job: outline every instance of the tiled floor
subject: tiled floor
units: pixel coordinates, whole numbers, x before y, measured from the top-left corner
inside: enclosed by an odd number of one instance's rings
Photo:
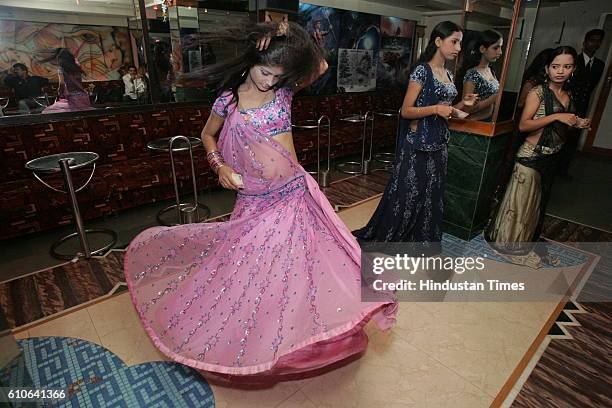
[[[476,408],[489,406],[507,381],[531,345],[546,327],[558,302],[531,303],[401,303],[397,324],[391,331],[382,333],[370,324],[366,329],[370,337],[369,349],[362,358],[338,369],[313,378],[280,383],[270,388],[255,390],[246,390],[211,384],[217,408],[260,407],[420,407],[463,407]],[[165,359],[151,343],[141,326],[127,293],[123,293],[18,333],[16,337],[60,336],[81,338],[106,347],[129,365]],[[352,229],[360,227],[368,220],[378,202],[374,199],[339,213],[340,217]]]
[[[212,384],[216,407],[308,407],[466,407],[475,408],[501,404],[504,389],[510,390],[513,383],[529,360],[529,355],[543,338],[557,313],[557,302],[519,303],[404,303],[400,305],[397,326],[383,334],[370,325],[366,329],[370,337],[369,349],[362,358],[338,369],[314,378],[280,383],[270,388],[255,390],[245,390]],[[104,346],[130,366],[146,362],[166,360],[152,344],[142,328],[127,293],[122,293],[17,333],[16,338],[51,336],[77,337]],[[596,211],[586,211],[570,197],[584,198],[584,194],[566,194],[572,183],[559,184],[549,209],[551,213],[591,225],[607,228],[602,217],[612,206]],[[352,231],[365,224],[377,205],[379,199],[371,199],[338,214]],[[48,246],[35,240],[21,247],[22,251],[11,262],[3,264],[10,269],[17,264],[22,268],[27,264],[28,247]],[[586,165],[578,163],[576,176],[580,177],[607,168],[608,164]],[[126,243],[136,227],[129,219],[117,220],[126,234],[121,240]],[[593,205],[604,206],[610,196],[598,198]],[[156,209],[150,209],[148,217],[152,219]],[[224,201],[231,207],[232,197]],[[593,180],[607,180],[604,175]]]

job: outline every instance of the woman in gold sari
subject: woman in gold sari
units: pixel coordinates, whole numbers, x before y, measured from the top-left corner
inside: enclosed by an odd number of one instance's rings
[[[519,130],[528,135],[516,154],[513,173],[502,200],[485,233],[485,238],[494,249],[512,262],[538,268],[548,255],[536,245],[539,240],[546,207],[559,158],[559,153],[567,135],[573,128],[582,129],[590,127],[590,120],[576,117],[569,83],[576,66],[577,54],[573,47],[563,46],[555,49],[549,56],[545,65],[545,80],[533,88],[528,94],[519,124]]]

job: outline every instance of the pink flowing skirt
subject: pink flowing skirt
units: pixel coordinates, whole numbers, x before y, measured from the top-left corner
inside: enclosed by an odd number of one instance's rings
[[[125,263],[126,278],[132,299],[146,331],[156,346],[171,359],[203,371],[240,376],[296,374],[319,369],[364,351],[368,341],[362,327],[372,318],[381,329],[387,329],[395,323],[396,304],[389,298],[374,302],[361,302],[360,248],[335,213],[310,176],[304,174],[274,191],[258,195],[239,194],[231,220],[227,222],[150,228],[135,238],[126,252]]]

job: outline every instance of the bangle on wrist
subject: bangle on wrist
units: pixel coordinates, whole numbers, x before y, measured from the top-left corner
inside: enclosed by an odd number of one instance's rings
[[[221,155],[220,151],[216,150],[213,150],[207,154],[207,160],[212,170],[216,173],[218,173],[218,169],[224,165],[225,165],[225,162],[222,155]]]

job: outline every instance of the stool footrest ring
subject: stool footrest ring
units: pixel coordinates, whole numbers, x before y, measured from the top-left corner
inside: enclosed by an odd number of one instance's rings
[[[84,257],[85,255],[79,251],[75,254],[71,254],[61,253],[57,251],[57,248],[66,242],[74,238],[79,238],[78,232],[74,232],[63,237],[54,242],[50,249],[50,254],[57,259],[68,260],[72,260],[76,257]],[[102,234],[110,236],[110,241],[102,247],[89,250],[91,251],[91,255],[102,255],[116,244],[117,240],[117,234],[115,231],[108,229],[85,229],[85,235],[94,234]]]
[[[180,220],[174,220],[173,222],[169,222],[162,219],[162,216],[168,212],[172,211],[176,211],[177,204],[172,204],[159,211],[156,216],[158,223],[164,226],[174,226],[179,225]],[[200,215],[200,219],[195,222],[200,222],[204,221],[210,217],[211,211],[209,207],[199,202],[198,205]],[[181,208],[193,207],[193,203],[180,203]]]

